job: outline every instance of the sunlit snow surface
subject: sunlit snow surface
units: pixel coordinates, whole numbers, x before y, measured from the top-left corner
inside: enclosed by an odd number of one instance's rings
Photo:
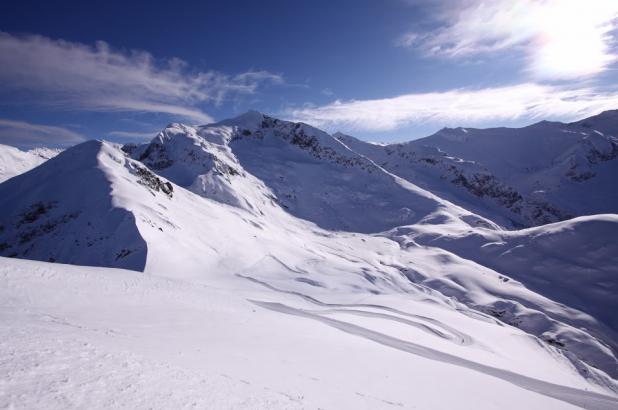
[[[616,375],[616,270],[618,221],[617,215],[596,215],[512,232],[392,173],[339,139],[310,127],[250,114],[201,128],[172,124],[148,145],[126,148],[94,141],[74,147],[36,168],[0,184],[0,245],[0,271],[0,392],[0,408],[279,408],[338,409],[412,408],[475,409],[568,408],[615,409],[618,405]]]

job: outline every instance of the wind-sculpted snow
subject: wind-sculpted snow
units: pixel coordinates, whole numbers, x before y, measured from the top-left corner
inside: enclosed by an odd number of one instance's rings
[[[618,351],[618,323],[614,312],[618,311],[618,246],[612,238],[618,237],[618,215],[600,215],[579,218],[554,224],[519,231],[471,230],[444,227],[440,228],[429,225],[397,228],[387,235],[405,246],[421,244],[437,249],[446,249],[463,258],[474,261],[503,275],[505,284],[517,280],[528,288],[557,302],[553,307],[529,297],[519,298],[520,303],[529,308],[542,305],[548,317],[570,324],[572,328],[551,326],[545,319],[535,318],[524,312],[516,313],[519,307],[501,300],[488,311],[501,319],[541,336],[546,341],[576,353],[614,376],[618,375],[618,363],[615,358]],[[463,283],[466,293],[470,294],[472,287],[470,283]],[[589,335],[604,343],[593,342]],[[581,335],[579,328],[590,334]],[[496,290],[485,289],[496,295]]]

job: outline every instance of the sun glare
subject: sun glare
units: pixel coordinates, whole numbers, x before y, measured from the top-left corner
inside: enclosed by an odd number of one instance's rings
[[[609,48],[608,39],[611,28],[610,22],[612,17],[618,13],[618,1],[604,1],[586,2],[574,1],[557,1],[550,3],[543,3],[533,23],[538,25],[538,36],[535,44],[537,48],[532,53],[532,71],[538,77],[550,77],[567,78],[590,75],[600,72],[615,59]]]

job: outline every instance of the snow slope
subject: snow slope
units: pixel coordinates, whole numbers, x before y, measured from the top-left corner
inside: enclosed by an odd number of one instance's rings
[[[142,270],[146,260],[146,245],[136,228],[133,214],[115,205],[108,173],[106,171],[114,161],[114,156],[118,150],[96,141],[90,141],[76,146],[35,168],[0,184],[0,255],[95,266],[115,266]]]
[[[522,408],[615,408],[618,388],[613,290],[616,286],[615,249],[605,242],[616,234],[615,216],[596,216],[519,231],[502,231],[495,224],[390,173],[341,140],[305,125],[284,122],[252,112],[234,119],[205,126],[170,125],[148,145],[122,147],[97,140],[78,145],[39,166],[0,185],[0,255],[57,263],[0,258],[0,300],[4,301],[0,353],[18,359],[0,362],[7,394],[0,399],[0,406],[25,402],[27,407],[92,407],[93,396],[100,407],[172,407],[251,408],[414,408]],[[393,218],[404,204],[411,207],[406,219]],[[127,270],[61,265],[57,262],[131,269]],[[573,255],[555,253],[558,247]]]
[[[430,303],[413,297],[349,294],[322,295],[321,300],[337,299],[338,305],[325,305],[304,295],[276,292],[238,277],[204,286],[131,271],[68,266],[36,262],[2,259],[0,266],[0,294],[3,301],[0,350],[3,356],[12,358],[0,362],[3,391],[0,402],[3,407],[28,408],[230,408],[266,409],[325,408],[403,408],[468,409],[491,408],[613,409],[618,403],[616,396],[586,382],[554,348],[541,344],[517,329],[463,315],[446,305]]]
[[[14,176],[27,171],[37,166],[47,160],[57,155],[61,151],[47,148],[37,148],[26,151],[22,151],[14,147],[0,144],[0,183]]]
[[[597,215],[577,218],[559,223],[517,231],[500,231],[480,229],[463,229],[454,225],[443,226],[421,225],[397,228],[385,235],[406,246],[422,246],[449,251],[466,260],[473,261],[503,275],[499,279],[507,283],[513,280],[520,282],[528,289],[552,298],[559,306],[577,309],[579,313],[572,311],[560,311],[550,307],[543,309],[548,316],[570,324],[572,329],[549,329],[552,325],[534,314],[527,315],[524,310],[538,303],[528,296],[523,298],[510,297],[521,302],[522,306],[513,305],[503,299],[497,300],[495,305],[484,305],[482,310],[509,323],[514,323],[521,328],[538,328],[527,330],[534,334],[541,334],[550,343],[567,346],[570,351],[587,350],[594,345],[571,333],[577,329],[584,329],[605,344],[613,353],[618,352],[618,324],[614,313],[618,308],[616,297],[618,290],[618,246],[610,238],[618,237],[618,215]],[[616,376],[618,372],[615,361],[610,367],[603,347],[599,347],[598,352],[587,360]],[[470,294],[476,285],[464,284],[465,292],[443,288],[443,293],[457,296],[459,300],[470,298]]]

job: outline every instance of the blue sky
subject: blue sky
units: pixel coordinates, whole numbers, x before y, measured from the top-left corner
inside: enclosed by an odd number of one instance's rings
[[[0,142],[23,147],[38,145],[70,145],[91,137],[120,141],[141,141],[151,137],[169,122],[206,123],[255,109],[281,118],[304,121],[330,131],[339,130],[371,141],[400,141],[423,137],[445,126],[520,126],[542,119],[570,121],[618,107],[617,40],[618,2],[614,0],[510,0],[248,1],[100,2],[35,2],[26,0],[3,2],[0,8]]]

